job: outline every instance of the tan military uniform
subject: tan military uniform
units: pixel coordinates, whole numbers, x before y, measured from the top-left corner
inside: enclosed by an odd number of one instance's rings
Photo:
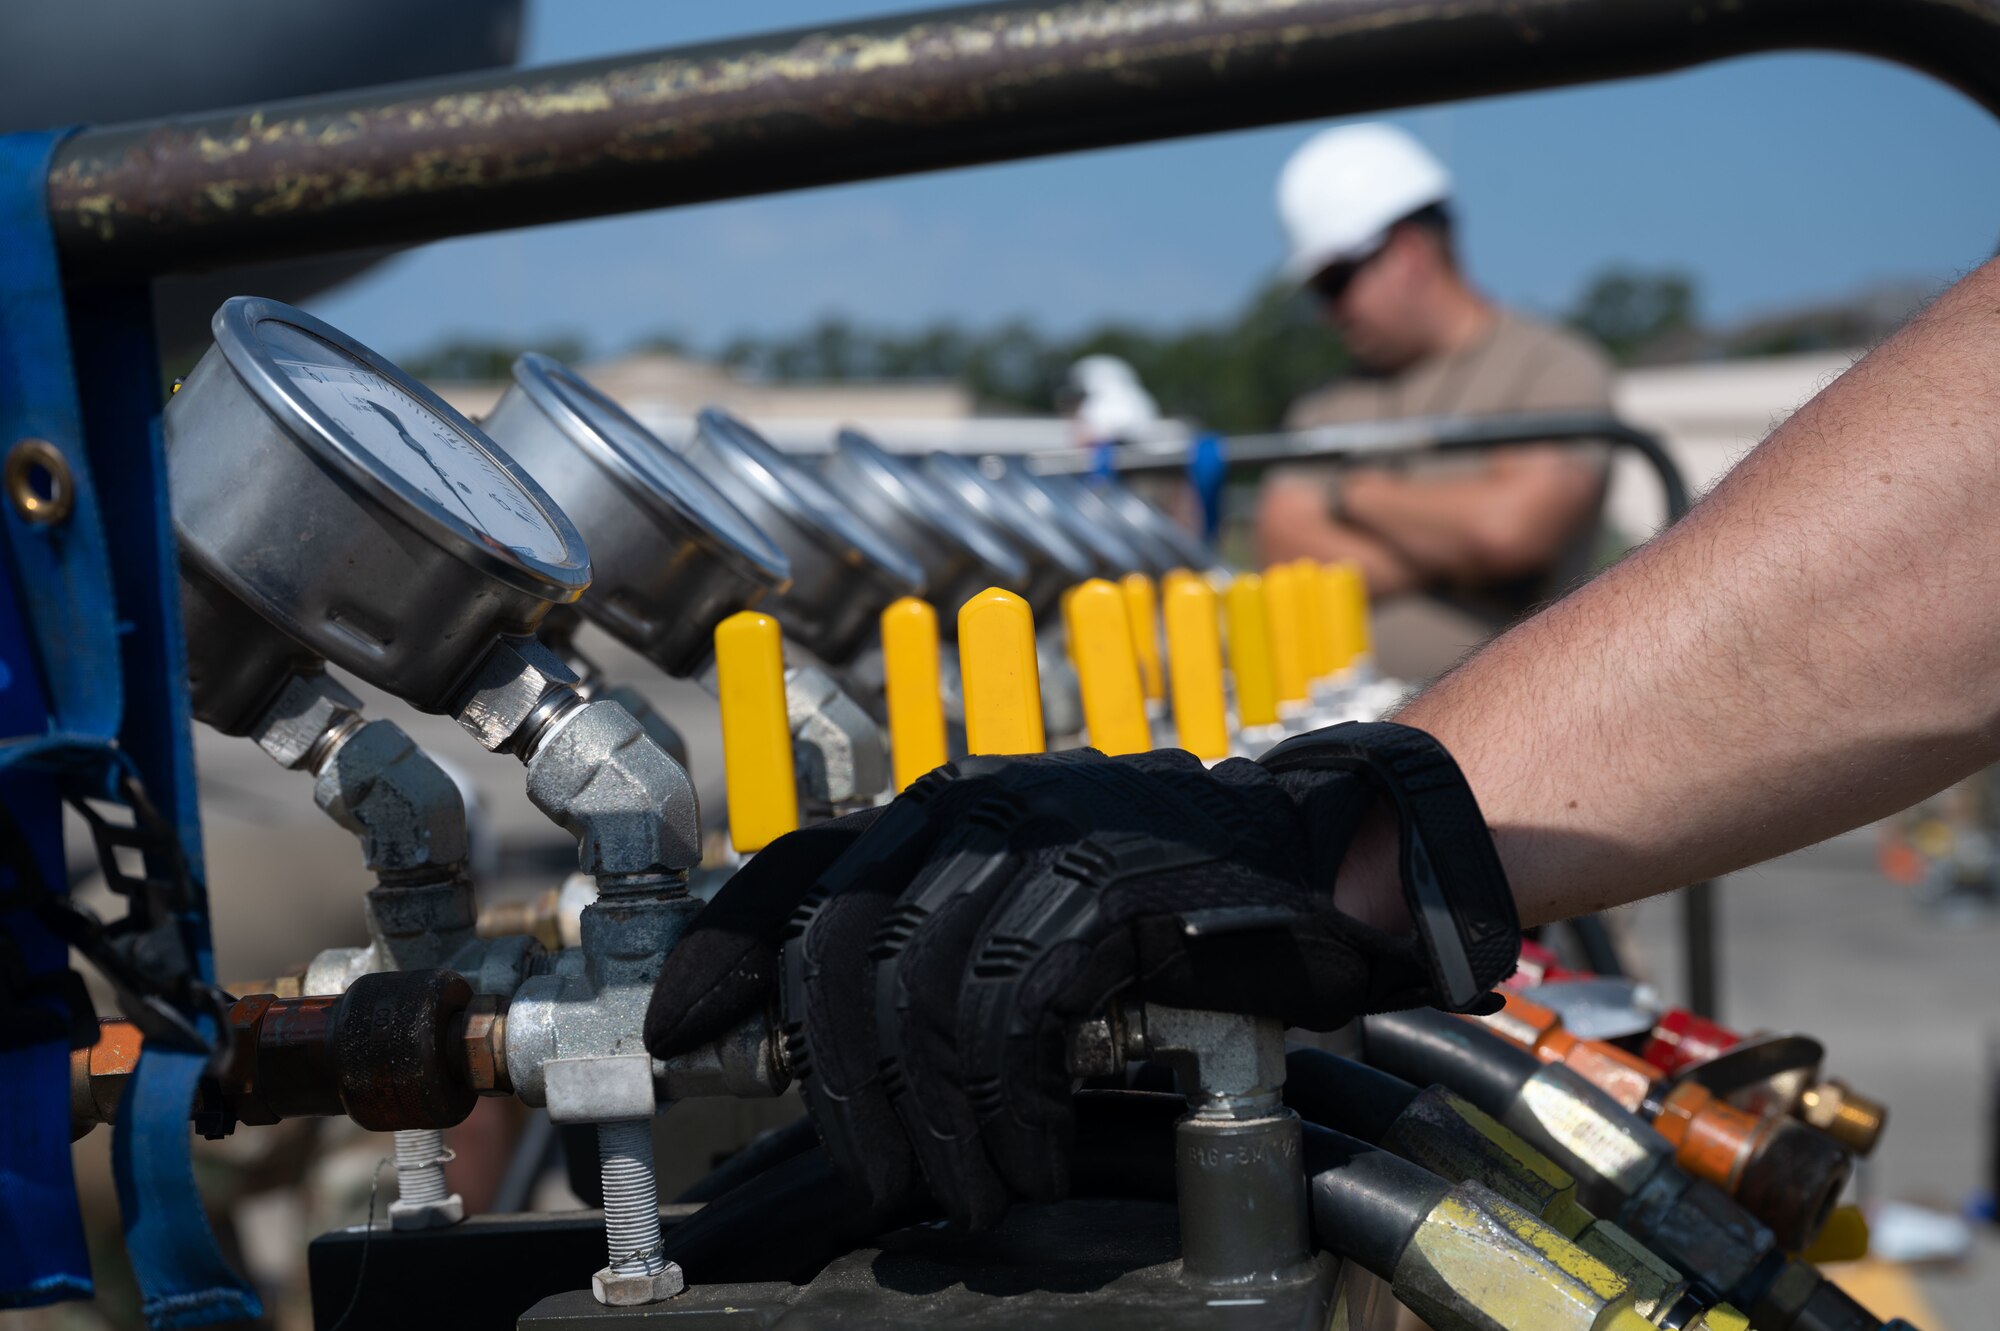
[[[1287,429],[1390,419],[1610,408],[1613,373],[1607,358],[1593,345],[1572,333],[1502,310],[1489,330],[1470,346],[1390,375],[1355,374],[1301,397],[1287,414]],[[1529,576],[1493,583],[1435,588],[1428,596],[1402,598],[1379,607],[1376,629],[1377,662],[1391,676],[1418,681],[1435,677],[1471,648],[1587,573],[1597,552],[1599,525],[1594,517],[1578,526],[1556,563]],[[1465,454],[1399,463],[1397,469],[1420,475],[1464,474],[1487,465],[1482,454]],[[1283,474],[1312,476],[1327,485],[1329,512],[1336,511],[1340,469],[1332,464],[1303,464],[1283,469]],[[1605,469],[1604,450],[1591,448],[1592,465]]]

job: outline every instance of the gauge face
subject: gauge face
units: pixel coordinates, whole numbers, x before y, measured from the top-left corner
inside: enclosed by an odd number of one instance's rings
[[[362,457],[485,541],[538,563],[560,565],[573,561],[569,543],[538,501],[520,484],[512,468],[473,436],[449,422],[389,377],[305,330],[267,318],[256,323],[257,336],[289,390],[315,407]]]
[[[781,579],[789,573],[784,559],[765,534],[704,477],[606,395],[551,358],[536,356],[528,359],[527,371],[540,377],[557,399],[661,500],[682,517],[746,557],[767,573]]]

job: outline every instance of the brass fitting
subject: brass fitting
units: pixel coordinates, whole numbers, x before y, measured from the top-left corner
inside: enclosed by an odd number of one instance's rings
[[[1887,1107],[1880,1102],[1855,1092],[1839,1079],[1826,1079],[1802,1091],[1795,1113],[1801,1120],[1827,1134],[1858,1155],[1866,1156],[1872,1153],[1886,1124]]]

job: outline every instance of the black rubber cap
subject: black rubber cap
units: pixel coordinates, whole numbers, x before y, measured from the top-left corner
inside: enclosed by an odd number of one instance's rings
[[[1852,1155],[1831,1137],[1794,1119],[1777,1119],[1741,1174],[1735,1193],[1736,1201],[1765,1223],[1786,1250],[1797,1252],[1808,1247],[1827,1222],[1852,1171]]]
[[[370,1131],[453,1126],[464,1120],[477,1100],[476,1092],[452,1075],[445,1056],[451,1019],[468,1007],[473,997],[469,982],[453,971],[433,970],[369,974],[358,978],[344,994],[336,1014],[332,1040],[341,1100],[350,1118]]]

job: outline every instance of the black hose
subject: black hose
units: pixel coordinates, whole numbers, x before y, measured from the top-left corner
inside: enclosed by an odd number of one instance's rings
[[[1377,1144],[1420,1093],[1419,1088],[1382,1070],[1314,1048],[1296,1047],[1288,1051],[1284,1100],[1303,1120]]]
[[[710,1202],[775,1166],[804,1153],[818,1143],[819,1138],[809,1118],[802,1116],[791,1122],[763,1132],[679,1195],[675,1203],[705,1203]]]
[[[1368,1016],[1362,1024],[1366,1062],[1422,1087],[1442,1083],[1491,1116],[1504,1121],[1523,1087],[1542,1067],[1533,1054],[1513,1046],[1503,1038],[1467,1020],[1430,1009]]]
[[[1392,1280],[1401,1256],[1419,1227],[1448,1192],[1449,1185],[1423,1168],[1344,1134],[1308,1123],[1304,1128],[1304,1156],[1315,1241],[1321,1248],[1354,1261],[1377,1276]]]

